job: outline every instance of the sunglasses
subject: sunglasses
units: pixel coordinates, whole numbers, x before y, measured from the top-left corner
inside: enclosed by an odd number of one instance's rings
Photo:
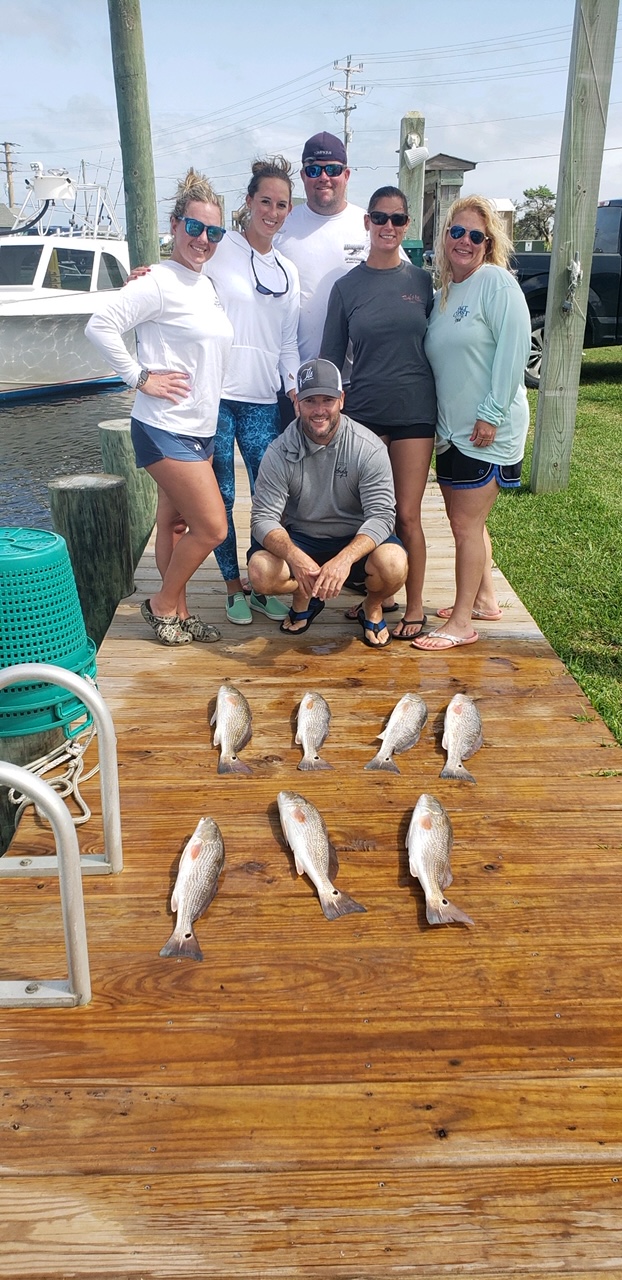
[[[223,238],[226,233],[226,228],[220,226],[208,225],[195,218],[187,217],[182,219],[184,224],[186,233],[192,238],[197,238],[205,231],[209,242],[213,244],[218,244]]]
[[[393,227],[400,228],[405,227],[409,220],[409,215],[403,212],[401,213],[396,212],[391,214],[377,210],[373,210],[368,216],[373,224],[379,226],[384,226],[390,221]]]
[[[313,179],[318,178],[323,174],[331,178],[339,176],[343,173],[345,165],[335,163],[329,163],[322,165],[315,163],[309,163],[304,166],[304,172],[306,176]]]
[[[255,281],[255,285],[256,291],[265,296],[271,296],[277,298],[283,297],[289,291],[289,280],[287,273],[282,265],[275,256],[276,265],[283,274],[285,278],[285,289],[281,291],[275,291],[262,284],[258,279],[254,263],[254,252],[251,247],[251,266]]]
[[[481,230],[474,230],[468,231],[463,227],[459,225],[454,225],[448,229],[448,233],[453,240],[458,240],[467,235],[473,244],[477,246],[481,245],[488,237]]]

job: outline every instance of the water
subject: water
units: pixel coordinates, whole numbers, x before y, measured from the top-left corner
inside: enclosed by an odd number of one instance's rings
[[[129,418],[135,393],[126,389],[12,406],[0,405],[0,525],[33,527],[51,530],[47,484],[50,480],[61,476],[102,470],[98,431],[98,422],[114,418]]]

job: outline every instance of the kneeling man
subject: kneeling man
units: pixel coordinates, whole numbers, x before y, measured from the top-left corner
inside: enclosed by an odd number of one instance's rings
[[[299,635],[307,630],[328,599],[338,596],[347,578],[360,581],[364,574],[367,594],[358,616],[367,646],[384,649],[391,639],[382,612],[382,600],[404,585],[408,568],[405,550],[395,535],[395,495],[388,450],[378,437],[341,413],[344,398],[339,370],[329,360],[315,359],[302,364],[297,374],[297,418],[268,448],[261,463],[253,495],[248,573],[254,591],[267,595],[293,592],[292,607],[280,630]]]

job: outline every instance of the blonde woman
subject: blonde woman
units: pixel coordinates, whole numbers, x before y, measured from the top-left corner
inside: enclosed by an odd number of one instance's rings
[[[457,200],[448,211],[435,248],[441,288],[436,295],[425,341],[425,351],[435,376],[438,410],[436,445],[436,470],[454,537],[456,593],[453,606],[439,610],[444,626],[411,642],[415,648],[436,652],[478,641],[472,618],[492,620],[501,616],[492,581],[490,543],[485,522],[500,489],[518,487],[530,415],[524,385],[524,370],[530,349],[530,317],[523,293],[508,267],[512,248],[495,208],[485,197],[474,195]]]
[[[170,259],[156,265],[109,301],[103,311],[90,320],[86,332],[116,372],[136,391],[131,429],[137,464],[151,473],[158,487],[157,525],[155,555],[162,581],[158,592],[142,604],[141,612],[162,645],[182,645],[194,641],[212,642],[221,638],[218,629],[189,614],[185,587],[198,567],[227,534],[226,512],[213,471],[212,459],[222,385],[234,334],[212,283],[202,271],[225,234],[216,197],[207,179],[191,168],[179,185],[170,223],[174,244]],[[138,359],[133,359],[123,343],[123,333],[135,329]]]

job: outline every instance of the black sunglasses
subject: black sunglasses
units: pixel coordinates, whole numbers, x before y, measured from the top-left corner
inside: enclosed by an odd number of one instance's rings
[[[254,252],[251,247],[251,267],[254,275],[256,291],[263,295],[278,298],[286,295],[289,289],[289,279],[286,271],[275,256],[276,265],[285,277],[286,288],[281,291],[275,291],[262,284],[258,279],[254,263]]]
[[[474,230],[468,231],[463,227],[459,225],[454,225],[447,230],[452,239],[459,240],[467,234],[473,244],[477,246],[481,245],[488,237],[481,230]]]
[[[186,233],[192,238],[197,238],[205,231],[209,242],[215,244],[220,243],[226,233],[226,228],[220,226],[208,225],[195,218],[187,217],[181,219],[184,223]]]
[[[391,214],[377,210],[373,210],[368,216],[373,224],[379,226],[384,226],[390,221],[393,227],[401,228],[406,226],[409,220],[409,215],[403,212],[401,213],[396,212]]]
[[[322,165],[315,163],[309,163],[304,166],[304,172],[307,177],[312,178],[319,178],[323,173],[330,177],[334,177],[339,176],[343,173],[345,166],[337,163],[329,163]]]

